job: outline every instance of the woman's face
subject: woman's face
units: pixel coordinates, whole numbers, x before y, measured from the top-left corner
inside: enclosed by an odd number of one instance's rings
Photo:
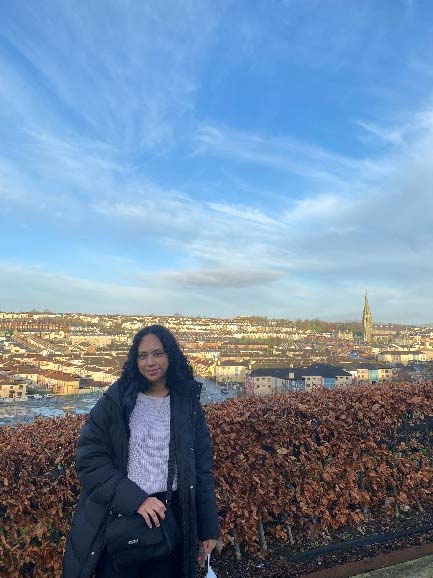
[[[148,334],[143,337],[139,345],[137,363],[140,372],[151,384],[158,385],[156,384],[165,385],[166,381],[166,375],[169,364],[168,355],[165,351],[162,343],[156,335],[152,334]]]

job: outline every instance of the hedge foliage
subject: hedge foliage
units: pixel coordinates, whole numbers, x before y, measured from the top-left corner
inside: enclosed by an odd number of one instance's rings
[[[222,404],[206,406],[206,413],[214,444],[215,470],[223,543],[239,545],[250,552],[264,547],[262,528],[278,540],[291,541],[347,526],[358,526],[367,518],[398,516],[400,512],[433,505],[433,454],[432,449],[433,383],[362,387],[244,399],[230,399]],[[38,419],[32,424],[0,428],[0,577],[58,578],[61,574],[61,560],[65,538],[79,491],[79,485],[74,468],[75,442],[85,417],[69,415],[58,419]]]

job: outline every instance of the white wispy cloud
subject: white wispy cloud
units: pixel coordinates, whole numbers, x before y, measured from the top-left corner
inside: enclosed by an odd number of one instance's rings
[[[209,202],[208,207],[214,212],[222,214],[230,219],[231,222],[235,221],[240,222],[248,222],[258,227],[278,228],[282,225],[278,220],[267,215],[255,208],[244,205],[235,205],[227,203],[221,203]]]
[[[426,123],[398,150],[365,163],[365,173],[361,179],[357,163],[353,162],[353,173],[347,172],[344,191],[339,186],[334,193],[320,193],[295,200],[288,199],[267,212],[251,205],[216,202],[199,202],[187,196],[176,197],[175,212],[184,206],[186,217],[190,214],[197,227],[194,235],[180,238],[176,222],[170,211],[170,197],[161,190],[158,202],[167,221],[173,219],[174,227],[165,231],[165,242],[174,244],[184,255],[188,268],[163,275],[185,285],[235,287],[237,282],[231,280],[232,271],[239,270],[239,287],[250,278],[243,275],[246,263],[254,263],[250,284],[254,284],[254,275],[261,269],[264,273],[260,281],[265,284],[294,278],[305,283],[307,279],[331,283],[351,275],[354,284],[363,278],[363,284],[377,285],[377,280],[388,282],[395,291],[407,278],[409,270],[421,281],[433,278],[427,254],[431,251],[432,201],[433,161],[430,144],[433,133],[433,125]],[[151,209],[138,207],[126,210],[124,217],[145,218]],[[123,210],[113,210],[120,217]],[[188,228],[188,218],[181,224]],[[355,192],[350,188],[356,180]]]
[[[150,186],[136,189],[134,202],[129,194],[129,200],[123,202],[101,201],[93,204],[92,209],[96,212],[114,220],[123,220],[134,227],[141,226],[144,234],[148,233],[164,235],[168,238],[175,238],[186,235],[194,236],[196,228],[200,226],[202,217],[202,211],[200,203],[195,203],[192,198],[186,195]]]
[[[400,127],[388,128],[379,126],[372,122],[357,121],[357,124],[366,131],[375,137],[380,141],[386,144],[399,145],[403,144],[403,132]]]
[[[269,167],[319,181],[326,185],[342,183],[349,175],[358,175],[365,166],[363,161],[333,153],[320,147],[307,144],[294,139],[266,137],[216,125],[206,124],[199,127],[196,136],[197,147],[194,154],[201,155],[215,156]]]
[[[103,2],[68,4],[42,2],[37,6],[12,5],[0,23],[0,38],[4,43],[0,52],[1,81],[0,86],[0,166],[3,199],[25,195],[36,206],[43,204],[46,208],[54,205],[53,198],[75,198],[81,205],[86,197],[113,199],[143,187],[145,179],[137,176],[143,155],[159,156],[184,138],[181,127],[193,117],[197,77],[201,61],[227,3],[222,2],[217,6],[210,2],[194,3],[188,0],[181,6],[174,2],[151,6],[134,2]],[[24,166],[27,179],[21,178]]]
[[[203,306],[227,314],[267,311],[271,314],[318,316],[327,302],[326,317],[352,311],[354,302],[367,286],[388,318],[403,310],[417,320],[431,306],[433,199],[433,108],[429,106],[388,117],[361,115],[353,121],[359,139],[381,145],[363,154],[337,153],[312,139],[308,142],[287,135],[277,138],[271,129],[231,127],[223,116],[200,118],[195,102],[202,78],[199,72],[228,2],[107,3],[98,1],[86,4],[42,2],[37,5],[15,4],[12,17],[1,21],[0,80],[0,194],[3,212],[14,216],[16,223],[58,231],[62,239],[85,237],[90,262],[97,257],[91,242],[105,238],[122,249],[118,258],[124,265],[124,282],[112,280],[110,267],[106,268],[106,281],[85,278],[78,273],[58,274],[47,264],[1,264],[0,271],[5,282],[1,300],[19,308],[19,299],[30,307],[76,309],[79,301],[95,311],[187,311],[198,314]],[[361,42],[372,4],[367,3],[359,13],[350,35],[346,24],[353,21],[354,2],[347,3],[335,27],[326,7],[318,2],[280,3],[277,20],[266,4],[260,12],[273,18],[275,35],[248,13],[239,28],[240,46],[231,59],[256,56],[266,40],[281,60],[294,54],[311,69],[336,70],[363,46]],[[149,168],[151,159],[161,163],[160,180]],[[205,186],[214,177],[218,194],[214,199]],[[163,175],[171,160],[181,160],[170,175]],[[293,46],[283,42],[289,29],[294,39]],[[261,173],[273,176],[266,182],[255,178]],[[321,19],[304,18],[319,10]],[[149,253],[158,254],[149,268]],[[204,186],[200,187],[194,179],[199,174]]]
[[[11,308],[18,310],[25,308],[42,308],[50,307],[50,303],[55,303],[56,308],[65,311],[72,311],[77,309],[77,303],[82,303],[86,311],[94,310],[102,312],[106,308],[112,311],[121,310],[126,311],[124,303],[128,303],[128,311],[141,308],[151,295],[151,289],[135,286],[127,286],[110,282],[99,282],[76,276],[56,273],[48,270],[42,266],[29,263],[11,262],[1,262],[0,267],[2,282],[0,292],[0,298],[3,303],[7,302]]]
[[[364,163],[365,173],[361,180],[357,162],[346,163],[345,189],[339,186],[332,192],[311,194],[295,200],[281,197],[279,206],[271,206],[266,210],[252,204],[199,200],[184,192],[166,190],[148,181],[126,180],[122,190],[123,200],[116,200],[115,178],[106,182],[107,189],[90,198],[87,205],[90,211],[106,219],[107,229],[123,224],[126,236],[135,236],[137,231],[153,235],[156,243],[174,250],[182,259],[184,265],[170,271],[164,266],[144,278],[146,293],[140,292],[140,262],[129,263],[127,276],[138,281],[128,288],[109,283],[72,279],[46,272],[30,271],[38,283],[28,283],[27,302],[32,302],[46,290],[45,302],[54,297],[67,309],[77,295],[85,296],[88,304],[104,303],[107,310],[114,311],[116,299],[127,299],[130,313],[138,306],[142,295],[151,310],[166,309],[162,297],[174,306],[170,309],[200,313],[199,307],[216,307],[227,314],[242,306],[245,312],[260,310],[253,303],[266,301],[268,311],[299,309],[312,315],[327,296],[331,302],[325,316],[338,315],[339,307],[350,312],[354,296],[369,285],[372,297],[390,317],[402,306],[416,319],[421,319],[421,309],[410,308],[407,301],[415,296],[408,279],[415,279],[420,302],[428,303],[428,289],[433,279],[430,257],[433,246],[430,233],[433,223],[433,155],[433,127],[427,110],[416,115],[423,120],[400,147],[397,143],[390,153]],[[78,147],[71,153],[68,147],[60,148],[61,154],[79,161]],[[23,283],[24,273],[13,271],[13,277]],[[97,171],[106,172],[103,159]],[[345,295],[335,302],[335,294],[339,291]],[[352,182],[356,182],[355,192],[351,191]],[[75,288],[68,294],[67,286]],[[182,297],[176,294],[182,287]],[[152,295],[156,287],[158,296]],[[335,291],[328,290],[334,284]]]
[[[53,108],[57,114],[57,123],[66,117],[79,125],[98,140],[113,144],[127,151],[170,144],[177,119],[191,109],[196,85],[196,74],[200,59],[224,8],[224,2],[218,7],[209,2],[178,4],[172,1],[158,6],[126,1],[120,3],[99,1],[89,4],[55,4],[48,2],[24,8],[16,5],[16,19],[4,20],[0,33],[33,68],[36,84],[26,88],[34,92],[39,106],[45,100],[46,109]],[[29,98],[22,94],[23,82],[13,71],[5,79],[11,86],[5,97],[20,96],[15,102],[16,114],[25,117]],[[46,118],[54,119],[53,111],[45,110]]]

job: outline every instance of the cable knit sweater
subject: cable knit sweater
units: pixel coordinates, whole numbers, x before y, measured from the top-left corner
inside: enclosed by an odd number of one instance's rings
[[[149,495],[167,490],[168,463],[170,430],[170,397],[152,397],[142,393],[138,393],[135,407],[131,414],[129,423],[130,429],[130,434],[128,460],[128,478],[133,481]],[[177,488],[176,474],[173,485],[173,491]]]

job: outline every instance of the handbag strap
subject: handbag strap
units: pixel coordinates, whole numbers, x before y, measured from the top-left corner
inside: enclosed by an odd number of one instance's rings
[[[172,490],[174,478],[176,457],[175,441],[174,422],[173,399],[170,394],[170,426],[169,447],[168,468],[167,485],[166,502],[166,506],[169,507],[171,502],[172,496]]]

